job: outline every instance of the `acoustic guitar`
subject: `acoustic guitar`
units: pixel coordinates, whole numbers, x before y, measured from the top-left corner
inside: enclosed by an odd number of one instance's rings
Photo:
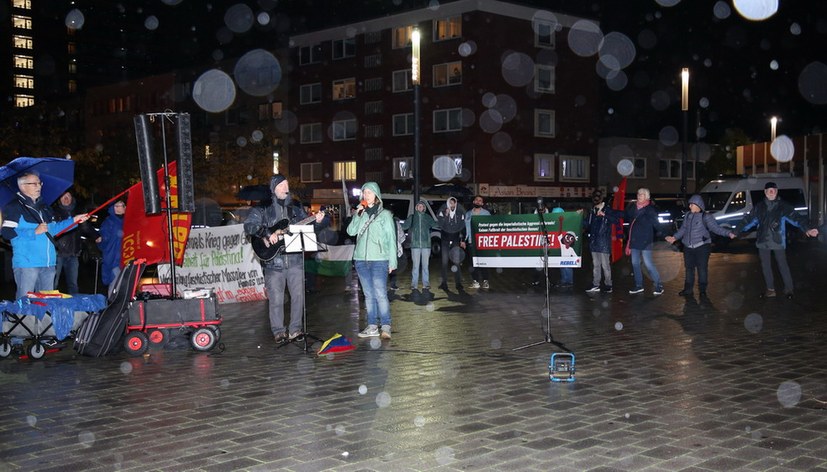
[[[269,243],[269,236],[267,237],[251,237],[251,246],[256,256],[262,261],[267,262],[280,255],[285,251],[285,239],[283,238],[272,244]],[[286,218],[281,220],[267,230],[271,234],[289,234],[287,230],[291,224],[300,225],[304,225],[316,220],[315,214],[296,223],[292,223]]]

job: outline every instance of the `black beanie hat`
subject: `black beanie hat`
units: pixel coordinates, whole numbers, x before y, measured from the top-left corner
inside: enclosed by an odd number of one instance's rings
[[[270,183],[270,188],[271,192],[275,191],[276,186],[287,179],[286,178],[285,176],[281,174],[276,174],[272,176]]]

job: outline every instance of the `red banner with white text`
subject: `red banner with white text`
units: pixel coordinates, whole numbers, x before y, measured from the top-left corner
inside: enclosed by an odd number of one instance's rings
[[[130,187],[127,193],[128,202],[124,218],[122,252],[122,265],[134,259],[143,258],[150,264],[162,262],[169,262],[169,247],[168,228],[166,211],[167,201],[166,197],[167,193],[163,167],[157,171],[157,179],[159,183],[162,212],[155,215],[149,215],[145,214],[144,197],[140,182]],[[191,226],[192,215],[188,213],[181,213],[176,211],[179,206],[179,197],[176,166],[176,160],[168,164],[168,171],[170,182],[169,188],[172,225],[173,247],[176,265],[182,265],[184,260],[184,254]]]

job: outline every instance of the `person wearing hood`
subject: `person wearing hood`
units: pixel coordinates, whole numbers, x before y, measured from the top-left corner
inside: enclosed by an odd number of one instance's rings
[[[762,293],[762,298],[771,298],[776,296],[772,266],[771,257],[774,256],[784,284],[784,292],[788,300],[792,298],[794,289],[792,277],[786,258],[786,223],[790,223],[805,232],[806,236],[813,237],[818,237],[818,229],[809,227],[809,223],[806,217],[797,212],[793,206],[779,198],[777,185],[773,182],[767,182],[764,189],[765,199],[754,205],[752,209],[735,228],[736,232],[747,231],[757,226],[756,246],[758,249],[762,270],[766,285],[766,292]]]
[[[108,208],[108,216],[101,225],[99,236],[96,241],[102,253],[102,281],[104,285],[109,286],[117,277],[121,270],[122,250],[123,228],[124,216],[126,208],[126,203],[122,200],[118,200]]]
[[[397,268],[397,229],[392,212],[383,208],[382,197],[378,184],[374,182],[366,182],[361,189],[362,200],[346,230],[350,236],[357,236],[353,255],[354,263],[364,295],[367,315],[367,327],[358,333],[359,337],[374,337],[379,336],[383,339],[391,339],[391,314],[387,290],[388,275]]]
[[[457,199],[453,197],[449,197],[439,210],[437,217],[441,232],[441,280],[440,289],[445,290],[449,289],[447,283],[450,257],[452,249],[460,246],[465,237],[465,220],[466,214],[464,208],[458,204]],[[457,267],[454,273],[456,286],[457,290],[462,290],[460,265],[461,267],[462,259],[454,261]]]
[[[284,343],[295,340],[303,335],[303,316],[305,304],[304,273],[304,263],[303,254],[299,252],[282,252],[267,260],[260,260],[264,276],[266,294],[268,299],[268,313],[271,331],[276,343]],[[282,229],[274,229],[283,222],[294,224],[308,217],[305,209],[291,198],[288,180],[281,174],[276,174],[271,177],[269,188],[273,196],[269,205],[254,207],[243,223],[244,232],[251,238],[262,238],[268,248],[283,241],[286,231]],[[324,212],[315,213],[314,231],[317,235],[328,224]],[[290,311],[289,330],[285,327],[285,287],[290,294]]]
[[[664,239],[671,244],[681,240],[684,248],[685,280],[683,290],[678,293],[682,296],[692,296],[696,269],[698,277],[699,296],[705,297],[708,284],[708,262],[711,251],[711,233],[734,239],[736,234],[718,225],[713,215],[705,213],[705,205],[701,195],[695,194],[688,201],[689,211],[685,216],[680,229],[672,236],[668,236]]]
[[[587,230],[593,268],[593,278],[591,287],[585,291],[591,293],[601,292],[601,279],[603,283],[602,290],[606,293],[612,293],[611,255],[612,235],[612,224],[619,224],[619,219],[623,217],[623,212],[612,208],[604,202],[603,192],[597,188],[592,194],[593,207],[589,213],[583,220],[583,227]]]
[[[421,199],[415,206],[415,212],[406,220],[400,225],[402,229],[409,232],[409,237],[412,260],[412,273],[411,290],[417,290],[420,278],[420,269],[422,285],[424,290],[430,290],[429,265],[431,250],[431,230],[439,227],[436,221],[426,210],[427,203]]]
[[[658,212],[651,200],[650,191],[646,188],[638,188],[636,201],[629,204],[625,211],[625,220],[630,222],[629,233],[625,251],[631,258],[635,285],[633,289],[629,290],[629,294],[638,294],[644,292],[641,262],[645,265],[654,285],[653,295],[661,295],[663,291],[663,286],[652,256],[652,250],[655,234],[659,234],[658,225]]]
[[[65,274],[67,292],[72,295],[80,294],[78,283],[79,255],[82,249],[82,236],[86,236],[93,240],[97,239],[97,233],[89,227],[89,223],[81,223],[77,230],[69,231],[56,238],[57,261],[54,286],[58,287],[61,274]],[[58,200],[54,206],[55,217],[60,221],[74,216],[76,205],[76,201],[71,192],[67,191]]]
[[[476,195],[473,200],[473,207],[466,215],[465,223],[466,239],[462,244],[463,249],[467,245],[472,257],[476,255],[476,251],[474,241],[472,240],[471,219],[474,216],[489,216],[492,214],[483,206],[485,205],[484,198],[480,195]],[[488,277],[488,269],[484,267],[474,267],[472,261],[472,283],[471,288],[479,289],[480,288],[488,290],[490,287]]]
[[[53,234],[57,234],[74,224],[84,223],[90,216],[83,214],[57,221],[50,206],[40,198],[43,184],[37,172],[24,172],[16,179],[19,190],[14,199],[3,208],[2,237],[11,244],[13,252],[12,261],[13,273],[17,289],[16,294],[17,299],[24,297],[30,292],[54,290],[57,253],[51,239]]]

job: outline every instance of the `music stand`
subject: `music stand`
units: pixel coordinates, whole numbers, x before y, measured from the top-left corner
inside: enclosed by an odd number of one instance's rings
[[[321,252],[327,250],[319,246],[313,225],[289,225],[288,232],[284,234],[285,242],[284,253],[302,253],[302,292],[305,297],[302,309],[302,332],[301,334],[278,345],[278,349],[285,345],[299,341],[303,341],[304,344],[303,349],[306,353],[315,342],[322,342],[322,339],[307,332],[306,306],[307,302],[305,280],[305,255],[309,252]],[[308,343],[308,338],[312,340]]]

